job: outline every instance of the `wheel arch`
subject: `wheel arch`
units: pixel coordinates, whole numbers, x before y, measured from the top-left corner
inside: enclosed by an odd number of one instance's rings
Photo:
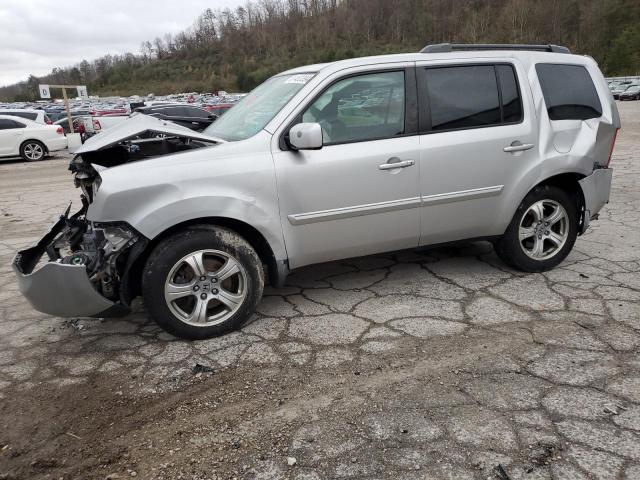
[[[190,227],[201,225],[216,227],[222,227],[232,230],[244,238],[254,249],[263,263],[267,266],[268,277],[272,285],[283,285],[287,272],[286,263],[278,261],[271,246],[263,234],[254,227],[247,223],[237,219],[226,217],[201,217],[184,221],[167,228],[152,239],[148,241],[144,249],[131,264],[129,268],[125,273],[127,280],[123,286],[125,291],[121,293],[121,297],[127,304],[140,293],[142,272],[149,256],[159,243],[178,232]]]
[[[542,186],[547,185],[553,186],[562,189],[571,195],[575,202],[578,215],[578,232],[582,232],[582,225],[584,221],[583,214],[585,206],[585,200],[583,192],[580,186],[579,181],[586,177],[585,175],[577,172],[566,172],[550,176],[540,181],[536,184],[524,194],[516,206],[515,210],[513,211],[512,216],[516,213],[518,208],[529,193],[535,189]]]

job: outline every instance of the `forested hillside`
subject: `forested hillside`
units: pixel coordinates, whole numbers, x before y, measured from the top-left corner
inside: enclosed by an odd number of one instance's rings
[[[197,91],[246,91],[271,75],[289,67],[370,54],[415,51],[430,43],[450,42],[467,43],[554,43],[568,46],[575,52],[593,56],[607,75],[640,74],[640,0],[262,0],[234,10],[206,11],[196,19],[192,27],[175,36],[167,35],[143,43],[140,52],[114,56],[109,55],[73,66],[61,66],[42,78],[30,77],[28,81],[0,89],[0,100],[24,100],[36,98],[38,83],[67,83],[88,85],[90,94],[119,95]]]

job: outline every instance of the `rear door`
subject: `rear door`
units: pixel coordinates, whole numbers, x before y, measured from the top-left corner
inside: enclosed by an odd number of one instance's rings
[[[422,208],[420,245],[432,244],[470,238],[501,234],[503,218],[516,206],[504,205],[504,199],[538,157],[536,142],[538,126],[532,121],[533,107],[524,70],[516,62],[452,63],[441,65],[418,63],[417,72],[420,113],[420,159]]]

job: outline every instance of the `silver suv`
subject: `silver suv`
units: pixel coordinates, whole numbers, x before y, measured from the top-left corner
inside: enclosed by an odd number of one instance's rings
[[[609,199],[612,175],[609,163],[620,121],[613,98],[596,63],[590,57],[573,55],[563,46],[463,45],[431,45],[419,53],[360,58],[297,68],[270,78],[202,133],[140,114],[84,143],[70,166],[82,191],[82,209],[70,216],[68,210],[36,246],[18,253],[13,263],[22,292],[35,309],[54,315],[103,317],[127,315],[132,299],[142,294],[148,312],[165,330],[184,338],[207,338],[235,329],[250,317],[261,297],[266,277],[275,287],[283,285],[289,270],[320,262],[467,239],[488,239],[504,262],[522,271],[537,272],[555,267],[568,255],[576,240]]]

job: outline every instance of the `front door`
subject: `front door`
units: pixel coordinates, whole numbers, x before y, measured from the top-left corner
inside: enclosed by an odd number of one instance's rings
[[[415,86],[412,68],[353,75],[336,80],[314,99],[298,117],[298,121],[320,123],[323,133],[323,147],[319,150],[294,151],[276,148],[274,152],[281,216],[290,268],[314,263],[418,246],[420,213],[418,136],[414,134],[416,113],[410,110],[416,102],[407,102],[407,96],[415,98]]]

